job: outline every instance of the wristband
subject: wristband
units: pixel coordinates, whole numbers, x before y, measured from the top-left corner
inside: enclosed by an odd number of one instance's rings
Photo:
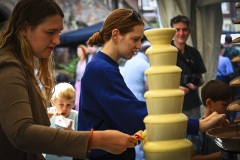
[[[88,154],[91,150],[91,146],[93,135],[93,133],[94,129],[92,128],[90,132],[89,140],[88,143],[88,147],[87,152]]]

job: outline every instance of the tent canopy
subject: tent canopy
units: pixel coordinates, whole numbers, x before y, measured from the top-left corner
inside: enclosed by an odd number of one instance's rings
[[[99,22],[99,23],[83,28],[77,30],[64,33],[60,35],[60,45],[59,43],[58,47],[75,47],[80,44],[85,44],[90,37],[96,32],[100,31],[104,22]],[[146,30],[151,28],[153,28],[149,26],[145,26],[144,30]]]
[[[64,33],[60,35],[60,41],[61,43],[57,46],[60,47],[65,47],[76,46],[80,44],[85,44],[88,39],[94,33],[100,31],[101,28],[103,24],[103,22],[99,22],[99,23],[83,28],[77,30]]]

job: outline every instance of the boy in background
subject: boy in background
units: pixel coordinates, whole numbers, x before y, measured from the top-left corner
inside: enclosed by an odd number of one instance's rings
[[[226,109],[229,104],[234,100],[234,95],[233,91],[230,86],[229,86],[225,83],[219,80],[210,80],[209,82],[205,84],[202,88],[201,93],[202,102],[206,109],[201,119],[208,117],[211,113],[216,112],[220,114],[226,114]],[[206,136],[206,132],[199,132],[199,136],[188,136],[188,139],[193,143],[193,147],[192,160],[199,160],[204,158],[204,160],[221,160],[221,151],[220,149],[210,137]]]
[[[75,102],[75,90],[73,86],[71,84],[67,83],[58,83],[54,88],[54,92],[52,96],[51,101],[52,106],[48,110],[48,114],[50,119],[51,125],[50,127],[68,130],[75,130],[77,129],[78,121],[78,111],[74,110],[73,109]],[[74,158],[70,157],[62,156],[46,154],[46,160],[71,160]]]

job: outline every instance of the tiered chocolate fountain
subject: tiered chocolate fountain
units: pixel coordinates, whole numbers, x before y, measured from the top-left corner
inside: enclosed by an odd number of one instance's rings
[[[183,91],[179,90],[181,72],[180,68],[176,66],[177,54],[177,49],[170,44],[176,30],[172,28],[161,28],[157,29],[146,30],[144,33],[147,38],[151,43],[151,47],[146,52],[150,61],[150,67],[145,72],[149,86],[149,90],[144,95],[146,99],[148,114],[144,119],[146,129],[143,133],[143,148],[146,160],[191,160],[192,143],[184,137],[186,137],[187,122],[188,118],[182,112],[182,108],[184,95]]]
[[[222,153],[222,160],[240,160],[240,125],[238,125],[240,121],[240,119],[236,118],[230,126],[220,127],[211,129],[207,131],[207,135],[211,137],[219,147],[223,150]],[[230,112],[240,112],[240,100],[236,100],[227,107],[227,111]],[[240,87],[240,76],[230,81],[229,85],[233,87]],[[231,61],[235,63],[240,62],[240,55],[235,57],[231,60]],[[235,39],[234,38],[233,43],[239,43],[240,41],[240,37],[239,37]],[[236,8],[240,8],[240,4],[238,1],[235,6]],[[240,19],[238,19],[233,23],[237,24],[240,24]]]

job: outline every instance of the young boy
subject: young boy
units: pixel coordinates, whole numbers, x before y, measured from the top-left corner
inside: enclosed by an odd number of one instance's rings
[[[234,100],[234,95],[232,89],[225,83],[221,81],[217,80],[211,80],[203,86],[201,92],[202,103],[206,108],[205,112],[201,118],[202,119],[203,119],[209,116],[209,115],[215,111],[220,114],[225,114],[227,106]],[[199,160],[204,158],[204,160],[221,160],[221,154],[220,149],[211,139],[211,138],[206,135],[205,132],[200,132],[198,136],[188,136],[188,139],[193,143],[193,147],[192,160]]]
[[[67,83],[58,83],[54,88],[54,92],[52,96],[51,101],[52,106],[48,110],[48,114],[50,119],[51,125],[50,127],[68,130],[77,130],[78,115],[78,111],[74,110],[73,109],[75,101],[75,90],[73,86],[71,84]],[[74,158],[70,157],[53,155],[46,154],[46,160],[71,160]]]

